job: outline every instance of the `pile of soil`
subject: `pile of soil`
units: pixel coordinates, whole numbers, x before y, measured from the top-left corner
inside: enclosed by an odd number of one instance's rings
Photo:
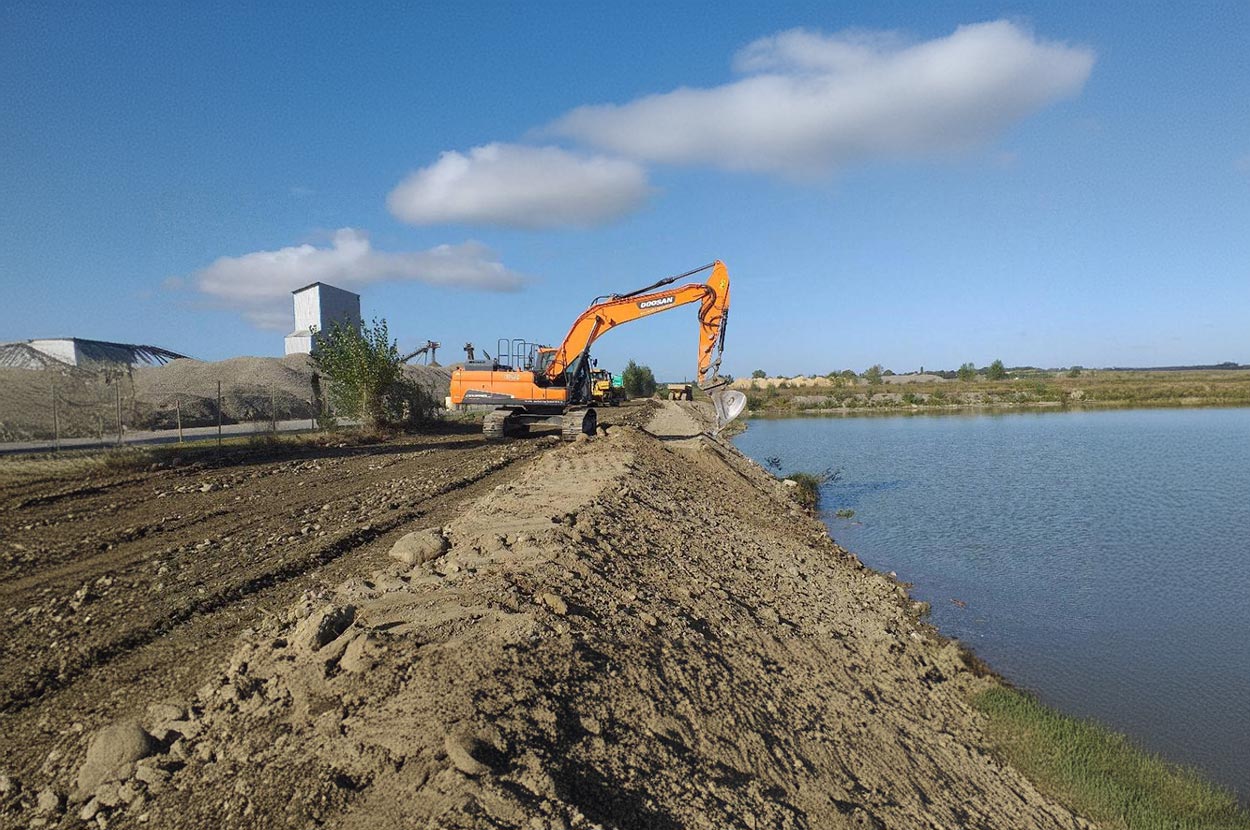
[[[623,424],[600,437],[538,453],[517,476],[475,499],[450,521],[429,528],[417,523],[395,544],[393,564],[301,598],[282,615],[246,634],[195,695],[185,699],[132,701],[133,718],[81,739],[76,750],[44,761],[56,785],[22,802],[21,819],[78,827],[83,817],[112,827],[229,828],[332,824],[339,827],[691,828],[1088,827],[988,752],[981,717],[967,703],[969,693],[992,681],[971,670],[957,646],[938,637],[899,583],[863,567],[792,501],[785,487],[719,439],[703,434],[689,407],[667,402],[652,424],[657,437]]]

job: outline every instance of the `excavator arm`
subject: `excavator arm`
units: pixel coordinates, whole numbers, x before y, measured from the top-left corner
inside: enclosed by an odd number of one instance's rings
[[[613,296],[604,301],[593,304],[575,320],[568,333],[543,370],[549,381],[557,381],[580,358],[585,356],[596,339],[616,326],[692,303],[699,303],[698,382],[702,387],[708,380],[708,373],[715,380],[719,370],[729,306],[729,278],[724,263],[717,261],[682,276],[710,269],[712,273],[706,283],[693,283],[666,290]]]
[[[570,400],[590,397],[588,360],[590,348],[597,338],[616,326],[686,305],[699,303],[699,332],[697,350],[697,382],[712,398],[719,426],[733,420],[745,408],[746,398],[741,392],[727,390],[719,375],[729,308],[729,280],[726,266],[720,260],[628,294],[613,296],[593,304],[575,320],[567,335],[541,370],[550,383],[565,383],[570,391]],[[652,290],[708,269],[712,272],[705,283],[692,283],[675,288],[656,291]]]

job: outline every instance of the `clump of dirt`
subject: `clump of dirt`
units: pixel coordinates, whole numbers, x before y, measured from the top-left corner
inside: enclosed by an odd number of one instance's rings
[[[105,774],[102,792],[71,789],[85,757],[52,759],[64,786],[45,799],[47,820],[73,827],[86,812],[114,826],[225,828],[266,826],[611,828],[830,827],[1087,827],[987,752],[981,717],[965,701],[984,682],[920,617],[902,586],[866,568],[831,541],[819,523],[792,504],[782,485],[720,440],[700,433],[688,410],[665,403],[651,435],[627,425],[537,456],[523,473],[477,499],[451,522],[420,530],[421,556],[402,549],[391,566],[304,597],[284,614],[251,632],[190,701],[176,701],[141,725],[153,741],[151,753]],[[24,818],[41,808],[30,798]]]

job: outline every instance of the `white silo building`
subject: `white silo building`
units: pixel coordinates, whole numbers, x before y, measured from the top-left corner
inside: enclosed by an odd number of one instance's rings
[[[346,326],[361,327],[360,295],[320,282],[316,282],[293,291],[295,328],[285,339],[285,354],[308,353],[312,351],[314,333],[326,332],[336,323]]]

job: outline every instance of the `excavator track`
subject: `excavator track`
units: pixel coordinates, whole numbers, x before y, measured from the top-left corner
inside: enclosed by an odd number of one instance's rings
[[[509,417],[513,414],[511,410],[503,409],[498,409],[486,414],[483,421],[483,436],[488,440],[503,440],[506,436],[506,424]]]
[[[562,427],[562,436],[564,441],[574,441],[580,434],[594,435],[597,425],[597,414],[594,408],[576,409],[568,412],[563,416]]]

